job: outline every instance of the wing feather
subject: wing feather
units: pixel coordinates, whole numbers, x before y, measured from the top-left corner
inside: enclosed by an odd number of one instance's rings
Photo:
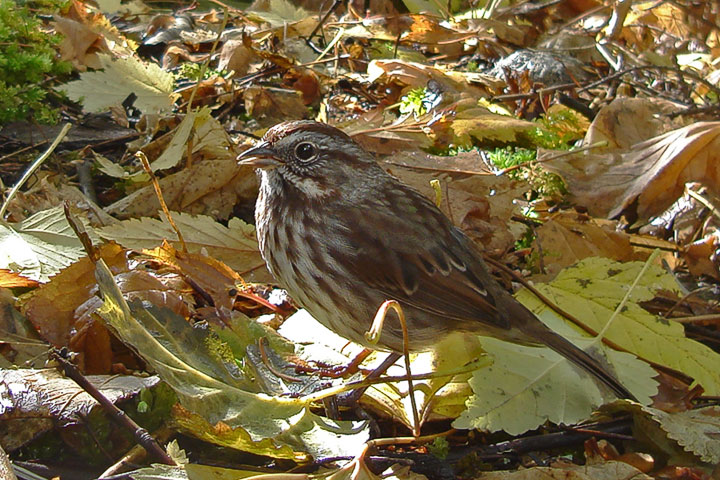
[[[373,205],[363,205],[345,210],[341,215],[354,264],[352,271],[367,285],[402,304],[463,324],[481,322],[505,330],[511,328],[506,318],[498,312],[492,293],[481,280],[487,271],[478,251],[472,246],[469,239],[451,224],[449,220],[424,196],[412,189],[398,183],[388,190],[384,197],[371,199]],[[412,212],[405,216],[390,215],[391,210]],[[372,236],[358,241],[353,237],[360,234]],[[394,203],[394,209],[386,208]],[[393,232],[389,236],[382,232]]]

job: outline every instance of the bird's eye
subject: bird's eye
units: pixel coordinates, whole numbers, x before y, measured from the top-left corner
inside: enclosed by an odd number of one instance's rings
[[[311,160],[318,155],[317,148],[315,144],[308,142],[303,142],[298,144],[295,148],[295,155],[298,159],[302,161],[307,162]]]

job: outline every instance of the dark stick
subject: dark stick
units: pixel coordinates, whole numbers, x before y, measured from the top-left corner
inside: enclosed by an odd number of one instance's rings
[[[327,20],[332,13],[337,9],[342,2],[342,0],[334,0],[333,4],[318,23],[313,30],[309,35],[306,40],[306,42],[311,48],[315,49],[317,47],[312,43],[312,39],[318,31]]]
[[[58,362],[64,371],[65,375],[75,381],[79,386],[96,400],[115,422],[116,422],[122,427],[132,432],[136,440],[148,453],[152,455],[160,462],[167,465],[175,466],[176,464],[158,444],[148,431],[138,425],[123,411],[117,407],[83,376],[73,364],[65,358],[64,354],[59,349],[53,349],[51,353],[51,357]]]

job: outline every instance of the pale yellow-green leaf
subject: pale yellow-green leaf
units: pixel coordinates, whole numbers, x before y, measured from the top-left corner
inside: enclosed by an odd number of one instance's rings
[[[211,115],[211,110],[206,107],[197,112],[194,124],[193,153],[201,153],[204,158],[214,159],[227,158],[235,159],[235,154],[232,148],[232,144],[225,129],[219,121]]]
[[[446,9],[447,2],[441,2],[437,0],[403,0],[403,3],[411,13],[419,13],[424,12],[439,16],[442,16],[447,13],[447,7]]]
[[[467,403],[468,409],[453,425],[460,428],[480,428],[493,431],[502,429],[512,434],[518,434],[538,426],[546,421],[569,424],[588,418],[594,409],[614,397],[592,378],[559,355],[544,347],[530,347],[513,344],[490,338],[483,338],[482,343],[495,362],[490,368],[477,370],[469,382],[475,394]],[[592,277],[609,277],[603,288],[579,289],[559,295],[549,296],[554,303],[583,321],[592,313],[598,321],[593,327],[598,332],[623,320],[622,315],[630,309],[639,307],[634,303],[660,287],[671,288],[675,285],[649,263],[620,264],[605,259],[591,258],[563,271],[553,283],[535,286],[547,295],[548,288],[559,290],[562,284],[567,291],[573,285],[586,285]],[[657,374],[650,366],[630,353],[619,352],[605,346],[600,339],[586,336],[530,293],[523,290],[516,297],[551,328],[585,350],[601,358],[610,370],[642,403],[648,403],[658,389],[653,377]],[[608,296],[614,309],[593,310],[593,301]],[[583,313],[573,312],[570,305],[584,304],[587,309]],[[568,276],[575,278],[575,282],[565,283]]]
[[[101,260],[97,265],[96,275],[104,303],[98,312],[125,343],[135,349],[166,383],[174,389],[183,407],[200,416],[211,425],[222,422],[240,434],[234,439],[233,447],[261,455],[298,460],[304,459],[303,452],[316,456],[351,455],[368,439],[367,429],[363,422],[334,422],[312,414],[304,403],[297,399],[274,397],[259,393],[253,393],[221,381],[215,377],[217,363],[198,350],[193,354],[182,353],[182,360],[173,351],[182,339],[169,337],[185,337],[188,333],[174,334],[156,325],[165,325],[157,320],[156,315],[168,317],[175,314],[159,307],[146,308],[142,302],[135,301],[130,305],[125,301],[105,263]],[[209,430],[191,432],[211,441],[220,439],[217,435],[207,435]],[[144,325],[152,325],[152,334]],[[238,385],[248,381],[240,379]],[[136,318],[143,318],[142,325]]]
[[[474,107],[459,112],[449,126],[458,138],[457,142],[461,144],[471,144],[473,138],[480,141],[488,141],[509,142],[516,141],[520,135],[536,127],[532,122],[517,119],[513,117],[493,113],[483,107]]]
[[[466,382],[470,371],[489,363],[482,353],[476,337],[459,334],[445,338],[434,352],[424,352],[411,355],[411,371],[413,376],[431,374],[431,378],[414,380],[416,404],[420,413],[420,418],[424,418],[429,410],[440,415],[459,414],[470,392]],[[296,343],[299,357],[310,361],[321,362],[332,365],[345,365],[362,351],[363,347],[347,341],[322,325],[303,309],[285,320],[278,333]],[[391,416],[411,429],[413,420],[407,381],[373,385],[362,399],[365,406]],[[386,375],[396,377],[406,376],[404,358],[386,370]],[[365,368],[372,369],[386,357],[386,352],[375,352],[363,364]]]
[[[166,148],[163,152],[156,160],[151,163],[151,168],[154,172],[166,169],[171,168],[177,165],[183,156],[187,147],[187,142],[190,137],[197,114],[196,112],[189,112],[183,119],[180,124],[176,127],[171,140]]]
[[[121,0],[98,0],[97,4],[100,10],[104,13],[108,14],[112,14],[118,12],[121,8]]]
[[[80,74],[80,79],[68,83],[59,88],[66,92],[69,98],[82,103],[86,111],[95,112],[102,111],[113,105],[120,105],[132,92],[138,97],[133,105],[144,113],[154,113],[170,109],[174,102],[175,96],[173,92],[174,78],[172,74],[164,71],[157,65],[144,62],[134,57],[114,59],[110,55],[98,54],[103,71],[84,72]]]
[[[0,268],[12,270],[32,279],[45,282],[53,275],[85,255],[84,249],[66,220],[62,205],[39,212],[18,223],[10,223],[0,222]],[[87,222],[83,221],[87,231],[93,240],[98,241],[97,237]]]
[[[493,365],[476,371],[470,381],[470,385],[476,393],[468,400],[467,409],[452,425],[457,428],[474,428],[492,431],[503,430],[512,435],[518,435],[543,423],[548,420],[554,423],[573,424],[589,417],[593,407],[601,404],[605,398],[597,385],[591,377],[579,371],[560,355],[549,349],[523,346],[490,338],[482,338],[484,349],[495,359]]]
[[[170,457],[176,464],[180,465],[184,465],[190,462],[185,451],[185,450],[180,447],[176,439],[174,439],[166,445],[165,449]]]
[[[95,162],[99,170],[110,177],[117,178],[125,179],[130,177],[130,173],[121,166],[113,162],[106,157],[97,153],[94,153]]]
[[[270,7],[268,11],[247,11],[252,16],[256,16],[269,23],[274,27],[282,26],[285,24],[303,20],[311,16],[304,8],[296,6],[293,2],[286,0],[270,0]]]
[[[643,411],[649,413],[665,432],[688,452],[692,453],[708,463],[715,464],[720,464],[720,407],[716,405],[680,412],[669,413],[661,410],[649,407],[642,407]]]
[[[212,117],[209,108],[204,107],[198,111],[187,114],[175,130],[171,141],[163,152],[151,165],[153,171],[162,170],[175,167],[184,156],[188,146],[188,142],[192,137],[192,150],[194,154],[201,153],[204,158],[217,159],[231,157],[230,142],[225,131],[218,121]]]
[[[271,280],[259,251],[254,227],[237,218],[231,218],[227,227],[207,216],[172,212],[172,217],[182,234],[190,253],[204,252],[211,257],[223,262],[240,273],[246,280],[253,281]],[[98,229],[98,234],[105,239],[112,240],[128,248],[135,249],[149,249],[157,247],[165,240],[173,243],[176,248],[180,247],[176,234],[163,215],[163,220],[149,218],[131,219]]]
[[[683,372],[693,378],[702,385],[708,395],[720,395],[720,355],[704,345],[685,336],[683,326],[679,323],[652,315],[636,303],[650,300],[658,289],[677,290],[675,280],[658,266],[652,265],[631,293],[630,300],[609,325],[608,321],[642,267],[642,262],[620,263],[601,258],[589,258],[572,267],[563,270],[552,283],[536,286],[548,299],[596,331],[606,329],[604,338],[641,357]],[[516,297],[547,323],[558,316],[550,311],[532,294],[523,290]],[[633,379],[629,377],[626,386],[633,392]]]

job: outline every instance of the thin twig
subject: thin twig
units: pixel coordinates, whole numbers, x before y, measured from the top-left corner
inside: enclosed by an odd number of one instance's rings
[[[97,401],[116,423],[132,432],[137,442],[141,445],[160,462],[167,465],[177,465],[159,445],[149,433],[148,431],[138,425],[123,411],[117,407],[77,370],[77,368],[69,361],[65,357],[59,350],[53,349],[51,354],[53,359],[58,362],[67,376],[77,383],[80,387]]]
[[[671,313],[675,310],[681,305],[689,298],[705,291],[714,289],[714,286],[704,286],[706,287],[701,287],[691,291],[686,294],[681,298],[668,310],[659,316],[666,318],[670,318],[674,320],[674,318],[670,317]]]
[[[704,315],[700,315],[681,317],[674,317],[670,320],[684,324],[688,323],[711,322],[720,322],[720,314],[708,314]]]
[[[327,20],[332,13],[338,8],[341,3],[342,5],[342,0],[334,0],[334,2],[322,18],[318,22],[307,38],[306,42],[311,48],[315,48],[315,44],[312,44],[312,39],[318,31]]]
[[[180,230],[175,223],[171,215],[168,207],[165,201],[158,181],[152,169],[146,156],[142,151],[138,151],[135,155],[141,162],[145,171],[149,175],[162,210],[171,226],[176,233],[179,241],[181,245],[182,251],[187,252],[188,250],[183,236]]]
[[[53,152],[61,142],[67,134],[72,126],[70,123],[65,123],[55,139],[45,152],[37,158],[11,190],[2,206],[0,209],[0,220],[3,219],[10,202],[24,184]]]

